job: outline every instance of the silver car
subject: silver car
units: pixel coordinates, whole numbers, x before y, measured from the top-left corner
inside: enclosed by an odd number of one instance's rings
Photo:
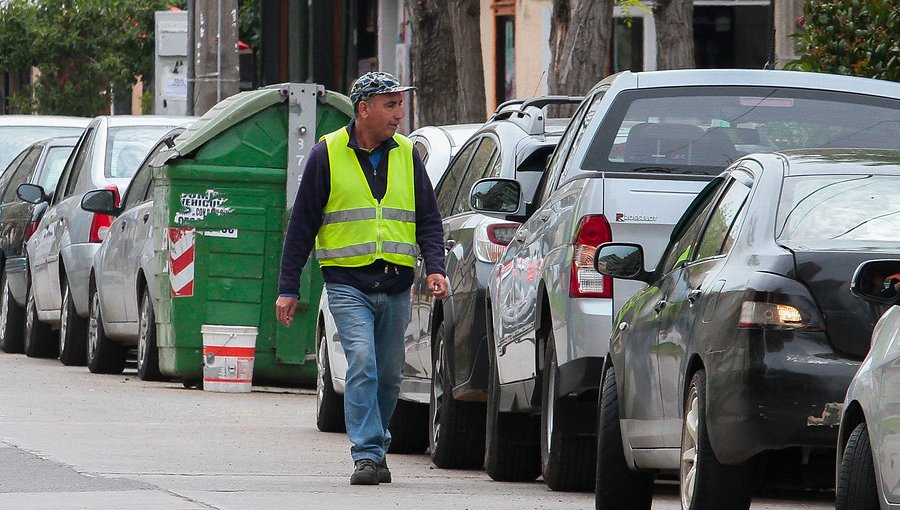
[[[80,206],[83,194],[93,189],[105,188],[118,193],[125,189],[151,147],[172,128],[193,122],[194,118],[143,116],[101,116],[92,120],[67,163],[56,189],[51,195],[41,187],[25,184],[20,187],[20,196],[33,202],[47,201],[51,205],[27,246],[28,274],[29,284],[26,302],[25,351],[35,356],[51,357],[57,354],[62,363],[68,365],[84,364],[86,360],[86,335],[89,310],[89,277],[94,256],[113,221],[110,215],[85,212]],[[58,351],[51,331],[59,327]]]
[[[461,147],[481,125],[477,124],[461,124],[459,125],[429,126],[422,127],[412,132],[409,136],[425,165],[432,186],[436,186],[449,164],[452,158]]]
[[[0,171],[6,168],[13,159],[25,148],[35,142],[53,137],[66,136],[79,136],[90,121],[90,118],[41,115],[1,115],[0,120]]]
[[[152,173],[152,163],[158,154],[174,144],[173,139],[185,129],[177,127],[165,135],[150,152],[138,169],[123,199],[121,206],[116,205],[116,194],[111,190],[93,190],[84,195],[81,206],[84,210],[116,217],[94,258],[89,281],[90,309],[87,333],[87,365],[92,373],[120,373],[125,367],[127,348],[137,345],[137,371],[141,380],[156,380],[160,377],[155,332],[155,316],[153,303],[157,298],[157,287],[153,285],[154,249],[152,240],[154,179]]]
[[[842,412],[837,453],[836,510],[889,509],[900,509],[900,370],[900,294],[900,260],[880,260],[865,263],[857,269],[851,289],[856,295],[870,302],[871,306],[891,306],[875,325],[869,352],[851,383],[847,393]]]

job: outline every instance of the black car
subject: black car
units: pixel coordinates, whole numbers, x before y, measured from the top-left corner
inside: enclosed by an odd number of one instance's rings
[[[39,185],[46,189],[55,189],[63,168],[79,137],[59,137],[34,143],[22,151],[10,164],[0,177],[0,260],[2,271],[0,275],[0,349],[6,352],[21,352],[23,348],[22,328],[27,289],[25,244],[35,231],[43,214],[47,209],[46,202],[36,205],[22,200],[16,195],[19,184],[28,183]]]
[[[650,508],[653,473],[670,471],[679,473],[683,509],[749,508],[751,466],[797,465],[805,475],[823,468],[830,477],[841,407],[850,382],[869,348],[872,329],[881,312],[850,292],[850,282],[856,268],[866,260],[895,256],[900,239],[900,151],[838,149],[798,151],[746,156],[713,181],[698,195],[672,232],[670,242],[655,270],[645,272],[642,247],[634,244],[610,243],[600,245],[595,263],[597,270],[612,277],[642,281],[647,285],[622,307],[610,341],[599,405],[596,508]]]

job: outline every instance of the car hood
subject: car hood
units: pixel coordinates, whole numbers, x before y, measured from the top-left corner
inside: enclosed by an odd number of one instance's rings
[[[873,327],[887,306],[870,303],[850,293],[850,284],[856,268],[862,263],[869,260],[896,256],[896,248],[892,251],[872,248],[841,251],[837,250],[819,250],[796,246],[785,246],[793,251],[796,273],[795,278],[805,284],[812,294],[817,303],[825,321],[826,334],[834,348],[846,354],[861,358],[865,356],[869,349]]]

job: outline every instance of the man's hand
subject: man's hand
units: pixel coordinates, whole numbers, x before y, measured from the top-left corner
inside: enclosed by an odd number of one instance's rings
[[[448,296],[448,285],[445,276],[437,273],[432,273],[427,276],[427,285],[432,294],[435,299],[442,299]]]
[[[276,316],[277,320],[289,328],[296,312],[298,298],[287,296],[279,296],[276,301],[275,305],[276,311]]]

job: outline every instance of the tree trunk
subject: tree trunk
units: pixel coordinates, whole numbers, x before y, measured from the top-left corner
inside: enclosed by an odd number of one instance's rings
[[[588,92],[590,88],[609,73],[610,46],[613,23],[613,0],[553,0],[553,11],[550,44],[552,53],[548,83],[551,94],[582,95]]]
[[[485,122],[486,117],[486,108],[485,89],[480,27],[480,5],[479,0],[458,0],[453,2],[446,2],[449,12],[450,26],[452,33],[456,59],[458,106],[458,112],[457,123]]]
[[[653,10],[657,31],[657,43],[658,53],[657,66],[659,70],[695,68],[694,54],[693,19],[693,0],[657,0]]]
[[[410,56],[413,84],[417,87],[416,96],[416,126],[452,124],[457,123],[458,97],[456,56],[446,0],[405,0],[405,5],[410,19],[413,41],[410,47]]]

